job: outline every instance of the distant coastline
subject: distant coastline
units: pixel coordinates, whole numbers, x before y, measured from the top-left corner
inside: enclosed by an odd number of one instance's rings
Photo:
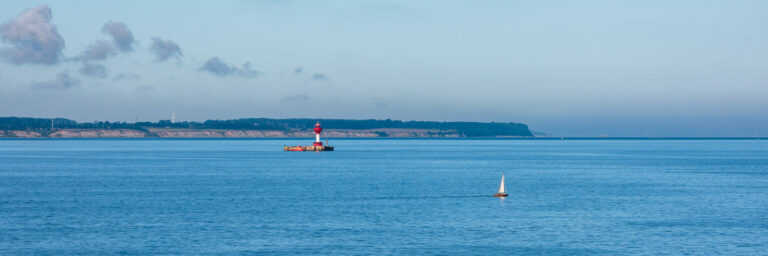
[[[80,123],[73,120],[61,118],[48,119],[42,118],[0,117],[0,138],[173,138],[286,138],[313,137],[311,129],[316,122],[321,122],[327,128],[324,132],[324,137],[335,138],[450,138],[473,137],[534,137],[526,124],[509,122],[507,123],[407,121],[389,120],[307,119],[279,119],[257,118],[225,120],[210,120],[203,122],[173,122],[166,120],[155,122],[137,122],[133,123],[117,122],[102,122]]]

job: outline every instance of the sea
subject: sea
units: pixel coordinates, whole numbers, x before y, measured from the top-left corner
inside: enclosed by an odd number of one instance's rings
[[[311,139],[1,139],[0,144],[0,255],[445,255],[768,255],[768,141],[751,139],[330,139],[334,152],[283,152],[283,145],[311,144]],[[504,198],[493,197],[504,174],[509,196]]]

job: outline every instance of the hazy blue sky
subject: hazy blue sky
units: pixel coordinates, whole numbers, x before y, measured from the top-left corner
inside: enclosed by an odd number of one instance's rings
[[[527,123],[532,129],[559,135],[670,136],[768,136],[768,1],[337,1],[56,1],[36,3],[4,0],[0,12],[0,116],[66,117],[81,121],[103,120],[122,121],[168,119],[173,110],[181,121],[251,117],[384,118],[411,120],[511,121]]]

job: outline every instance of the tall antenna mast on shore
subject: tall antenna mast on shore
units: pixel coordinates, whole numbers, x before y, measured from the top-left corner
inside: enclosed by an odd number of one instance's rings
[[[54,117],[52,114],[51,119],[51,130],[55,129],[54,128]]]

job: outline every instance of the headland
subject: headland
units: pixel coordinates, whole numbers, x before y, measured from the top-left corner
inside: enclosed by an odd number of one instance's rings
[[[147,137],[164,138],[303,138],[316,136],[311,130],[318,121],[326,127],[323,133],[325,137],[334,138],[455,138],[468,137],[534,137],[526,124],[511,122],[455,122],[380,120],[371,119],[363,120],[339,119],[312,119],[308,118],[292,119],[253,118],[224,120],[210,120],[202,122],[172,122],[168,120],[161,120],[157,122],[118,122],[98,121],[81,123],[70,119],[55,118],[0,117],[0,138],[143,138]]]

